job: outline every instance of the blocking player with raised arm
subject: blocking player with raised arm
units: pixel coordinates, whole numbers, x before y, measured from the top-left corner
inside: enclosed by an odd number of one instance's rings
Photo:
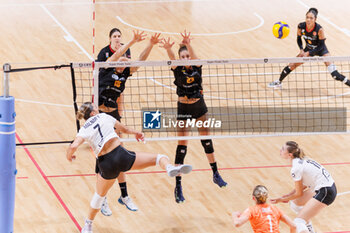
[[[277,203],[281,202],[285,203],[289,202],[292,210],[297,213],[297,216],[294,220],[298,233],[314,233],[314,231],[310,220],[319,213],[323,209],[333,203],[337,195],[337,191],[336,186],[332,177],[324,167],[315,161],[309,158],[306,158],[304,153],[297,143],[293,141],[287,141],[280,151],[280,156],[290,162],[292,166],[291,171],[291,175],[294,181],[295,189],[279,198],[271,199],[271,203]]]
[[[100,112],[104,112],[114,117],[116,120],[121,121],[121,117],[123,110],[123,102],[122,98],[125,87],[125,84],[127,80],[133,73],[137,71],[138,67],[129,67],[123,68],[108,68],[107,69],[101,68],[99,74],[99,108]],[[98,56],[98,61],[129,61],[130,55],[130,51],[129,47],[136,43],[144,40],[146,35],[142,32],[136,31],[132,40],[124,45],[120,43],[121,33],[119,29],[113,28],[110,33],[110,45],[101,50]],[[125,205],[129,210],[134,211],[138,210],[137,206],[133,203],[132,199],[128,195],[125,175],[122,171],[118,178],[119,185],[121,190],[121,195],[118,201],[121,204]],[[154,34],[151,38],[147,46],[139,56],[139,60],[146,60],[150,53],[154,45],[158,43],[160,34]],[[104,215],[108,216],[113,214],[108,206],[107,198],[105,198],[101,211]],[[96,173],[98,173],[98,168],[96,163]]]
[[[279,233],[279,224],[280,220],[287,224],[290,229],[290,233],[295,233],[296,227],[292,220],[286,215],[277,207],[273,205],[266,203],[268,196],[268,191],[266,187],[262,185],[257,185],[253,191],[252,197],[256,204],[246,209],[243,213],[237,212],[232,212],[233,223],[235,227],[239,227],[246,223],[246,222],[250,221],[252,228],[255,233],[264,233],[268,232]]]
[[[297,57],[324,56],[331,56],[325,44],[325,39],[326,41],[324,30],[320,24],[316,23],[318,12],[317,8],[310,8],[306,14],[306,22],[299,23],[297,33],[297,43],[300,51]],[[271,87],[281,87],[283,80],[295,69],[304,63],[291,63],[284,68],[280,75],[279,79],[273,82],[272,82],[267,86]],[[340,73],[338,71],[336,67],[333,63],[329,62],[324,62],[329,72],[334,79],[342,82],[348,86],[350,86],[350,80]],[[304,38],[306,44],[305,48],[303,48],[302,37]]]
[[[173,66],[172,69],[175,79],[174,83],[177,88],[176,92],[178,96],[177,109],[177,120],[185,122],[188,119],[196,119],[196,121],[205,121],[207,118],[207,114],[208,110],[203,97],[202,78],[202,66]],[[225,187],[227,184],[222,178],[218,172],[216,160],[215,160],[213,144],[211,139],[200,140],[203,147],[213,172],[213,181],[220,187]],[[191,41],[190,34],[185,31],[182,35],[182,44],[178,52],[180,60],[185,60],[198,59],[191,45]],[[176,151],[175,164],[183,164],[186,155],[188,140],[179,140]],[[185,201],[182,190],[181,180],[181,176],[176,176],[176,185],[174,193],[176,202],[180,203]],[[173,43],[170,42],[170,38],[162,40],[161,46],[166,50],[168,55],[171,60],[176,60],[175,56],[172,50]],[[188,128],[178,126],[177,131],[177,136],[188,136]],[[198,130],[200,135],[209,135],[210,133],[209,129],[205,127],[199,127]]]
[[[85,102],[79,109],[77,115],[77,119],[84,119],[85,123],[79,131],[75,139],[69,147],[66,154],[67,160],[71,161],[76,158],[75,152],[84,141],[87,141],[94,151],[98,163],[99,171],[97,175],[96,187],[96,191],[91,200],[89,211],[85,224],[81,232],[84,233],[92,233],[92,222],[101,207],[105,197],[108,191],[113,185],[120,172],[125,172],[129,170],[140,169],[157,165],[164,169],[171,178],[179,174],[187,174],[192,170],[192,166],[188,165],[174,166],[170,164],[169,159],[166,155],[151,153],[130,151],[121,146],[120,140],[116,131],[128,134],[134,134],[137,141],[144,141],[144,133],[131,129],[122,124],[114,118],[104,113],[100,113],[97,107],[89,102]]]

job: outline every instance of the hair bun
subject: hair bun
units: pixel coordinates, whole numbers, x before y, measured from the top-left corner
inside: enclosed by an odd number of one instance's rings
[[[318,10],[315,8],[310,8],[308,11],[308,13],[311,12],[315,14],[315,16],[316,18],[318,14]]]

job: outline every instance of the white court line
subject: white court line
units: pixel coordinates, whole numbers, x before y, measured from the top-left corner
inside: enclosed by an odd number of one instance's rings
[[[69,32],[51,13],[43,4],[39,4],[40,6],[52,19],[66,34],[66,36],[64,37],[68,38],[75,43],[82,52],[92,61],[94,60],[92,57],[79,43]],[[55,106],[72,108],[74,106],[70,105],[58,104],[45,102],[41,102],[37,101],[20,99],[16,98],[15,101],[22,102],[33,103],[42,105],[46,105]]]
[[[73,108],[73,105],[69,105],[59,104],[44,102],[30,100],[20,99],[16,98],[15,101],[21,102],[32,103],[43,105],[48,105],[53,106],[64,107]]]
[[[183,2],[213,2],[217,0],[152,0],[145,0],[143,1],[123,1],[117,2],[119,1],[105,2],[96,2],[96,4],[101,5],[121,4],[125,4],[154,3],[164,3]],[[4,4],[0,4],[0,8],[3,7],[16,7],[33,6],[44,5],[49,6],[49,5],[53,6],[68,5],[93,5],[92,1],[90,2],[73,2],[53,3],[44,3],[46,2],[38,3],[25,3],[19,4],[21,3],[15,3],[11,4],[11,3]]]
[[[88,58],[92,61],[94,60],[92,56],[82,47],[79,43],[68,31],[51,13],[43,4],[40,4],[40,6],[55,22],[66,34],[66,38],[68,38],[75,43]]]
[[[260,20],[260,24],[256,26],[251,28],[238,31],[231,32],[215,33],[191,33],[191,35],[196,36],[214,36],[229,35],[242,33],[252,31],[260,27],[264,24],[264,20],[261,16],[256,13],[253,14]],[[156,30],[139,27],[128,23],[118,16],[115,17],[122,23],[128,26],[139,30],[157,33],[159,33],[171,35],[180,35],[180,33],[172,32],[167,32]]]
[[[346,192],[338,193],[337,196],[342,196],[343,195],[350,194],[350,191],[348,191]]]
[[[75,43],[82,52],[92,61],[94,60],[92,57],[79,43],[68,31],[49,11],[43,4],[40,4],[40,6],[52,19],[66,34],[65,38],[68,38]],[[70,105],[59,104],[44,102],[30,100],[20,99],[16,98],[15,101],[22,102],[33,103],[42,105],[46,105],[55,106],[72,108],[74,106]]]
[[[349,37],[350,37],[350,31],[348,29],[339,27],[339,26],[334,23],[326,17],[321,14],[318,14],[318,16],[331,25],[337,29],[342,32]],[[310,7],[304,3],[304,2],[300,0],[295,0],[305,7],[309,9]]]

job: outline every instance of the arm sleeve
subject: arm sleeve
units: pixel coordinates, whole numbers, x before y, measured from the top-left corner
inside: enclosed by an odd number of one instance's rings
[[[302,41],[301,36],[297,36],[297,41],[298,47],[302,50],[303,49],[303,45]]]
[[[319,42],[316,48],[309,51],[309,55],[312,56],[313,56],[319,52],[323,49],[324,49],[325,45],[325,39],[321,40],[319,40]]]

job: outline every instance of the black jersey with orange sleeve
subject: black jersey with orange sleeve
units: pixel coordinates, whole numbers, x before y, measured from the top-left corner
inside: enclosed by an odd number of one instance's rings
[[[306,43],[306,48],[310,50],[314,49],[318,46],[319,42],[319,34],[318,36],[319,31],[322,27],[320,24],[316,23],[315,24],[314,28],[310,31],[307,30],[306,26],[306,22],[299,23],[298,28],[299,29],[301,29],[301,35],[304,39]]]
[[[122,74],[117,73],[115,68],[101,68],[99,71],[99,105],[105,104],[105,106],[110,107],[115,107],[111,105],[116,105],[116,101],[125,88],[125,83],[128,77],[131,76],[130,72],[130,68],[125,68]],[[102,49],[99,53],[96,61],[104,62],[116,52],[108,45]],[[129,48],[123,56],[130,58],[131,56],[130,50]]]
[[[187,96],[189,98],[198,98],[202,97],[201,90],[203,90],[202,85],[202,66],[192,66],[188,69],[185,69],[187,68],[183,66],[179,66],[174,69],[171,70],[174,72],[175,79],[174,83],[177,87],[177,92],[176,92],[179,97]]]
[[[108,106],[106,105],[106,101],[114,104],[124,90],[125,88],[125,84],[128,78],[133,75],[130,72],[130,67],[126,67],[123,71],[122,73],[119,73],[113,68],[104,71],[100,71],[99,76],[99,105],[102,105],[104,102],[106,107],[112,107],[114,106]]]

